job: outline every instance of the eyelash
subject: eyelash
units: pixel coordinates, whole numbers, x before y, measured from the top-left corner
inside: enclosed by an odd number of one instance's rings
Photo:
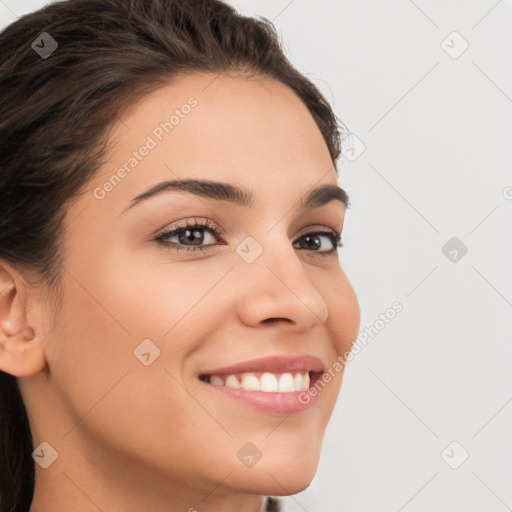
[[[169,242],[164,239],[172,237],[186,230],[208,230],[212,232],[216,238],[224,234],[224,230],[217,226],[212,225],[211,221],[197,222],[194,218],[194,221],[187,220],[183,226],[179,226],[171,230],[161,233],[153,239],[159,244],[170,250],[174,247],[177,252],[182,251],[199,251],[203,252],[206,249],[210,248],[213,244],[205,246],[191,247],[187,246],[183,247],[173,242]],[[314,235],[328,236],[334,248],[328,251],[310,251],[316,255],[326,256],[335,254],[338,248],[344,247],[341,241],[341,235],[333,231],[313,231],[302,235],[299,240],[304,237]],[[308,249],[299,249],[303,251]]]

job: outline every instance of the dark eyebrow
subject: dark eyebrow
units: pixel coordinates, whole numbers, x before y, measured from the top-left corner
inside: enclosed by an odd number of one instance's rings
[[[225,201],[247,208],[253,208],[255,199],[253,193],[242,187],[226,183],[216,181],[197,179],[185,179],[160,182],[146,191],[133,198],[125,211],[131,208],[142,201],[168,191],[178,191],[187,192],[207,198],[216,200]],[[349,199],[347,193],[340,187],[334,185],[326,184],[312,190],[304,197],[299,201],[299,210],[302,211],[318,207],[328,203],[333,200],[339,201],[344,205],[345,209],[349,207]]]

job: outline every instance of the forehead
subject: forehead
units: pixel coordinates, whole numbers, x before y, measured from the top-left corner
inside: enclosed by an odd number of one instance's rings
[[[199,73],[184,76],[144,97],[124,111],[111,134],[109,160],[94,181],[93,186],[100,186],[121,169],[121,183],[115,184],[108,198],[132,198],[159,180],[187,178],[201,178],[244,184],[246,188],[254,190],[271,187],[275,200],[287,188],[292,195],[294,186],[300,191],[324,183],[337,184],[331,159],[325,142],[310,112],[291,89],[278,81],[267,77],[237,77]]]

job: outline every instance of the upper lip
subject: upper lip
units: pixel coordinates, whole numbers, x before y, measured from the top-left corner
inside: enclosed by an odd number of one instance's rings
[[[225,375],[252,372],[286,373],[296,371],[307,371],[320,372],[324,370],[324,366],[322,362],[318,357],[310,355],[288,356],[280,355],[282,356],[275,356],[265,357],[243,362],[227,367],[212,369],[201,372],[201,375]]]

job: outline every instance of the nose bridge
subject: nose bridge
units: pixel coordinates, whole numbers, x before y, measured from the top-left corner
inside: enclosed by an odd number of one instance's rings
[[[271,318],[287,318],[309,330],[316,324],[325,322],[328,314],[327,306],[323,297],[305,271],[303,263],[287,236],[277,228],[269,233],[262,233],[255,236],[247,236],[238,246],[236,250],[242,261],[238,262],[239,270],[246,286],[244,306],[248,318],[252,318],[251,322],[262,321]]]

